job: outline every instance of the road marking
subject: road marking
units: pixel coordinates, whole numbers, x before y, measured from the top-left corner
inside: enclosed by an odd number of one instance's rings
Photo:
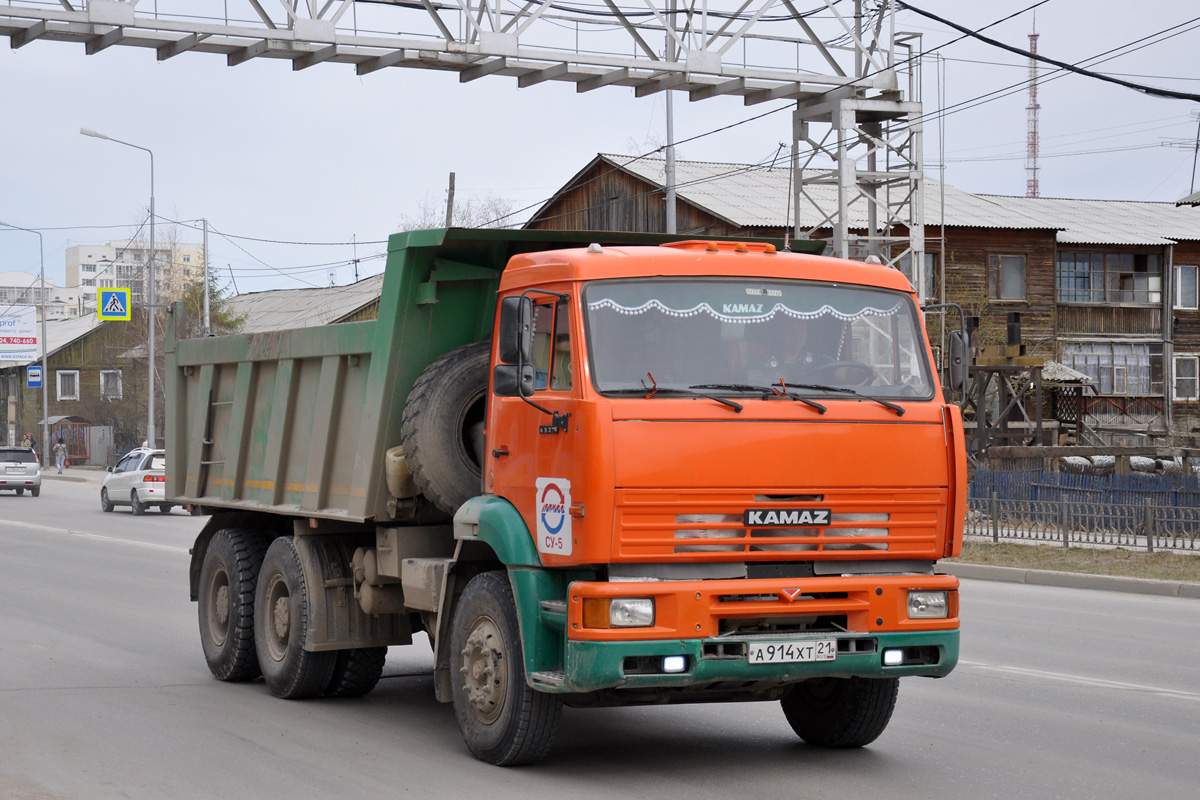
[[[152,549],[173,552],[189,553],[190,549],[186,547],[180,547],[101,535],[72,529],[59,528],[17,521],[6,521],[3,525],[54,533],[65,534],[87,539],[123,544]]]
[[[980,671],[1036,678],[1074,684],[1080,686],[1157,694],[1163,696],[1195,701],[1200,701],[1200,693],[1184,691],[1146,685],[1084,677],[1062,673],[1008,666],[992,665],[960,660],[957,665]]]

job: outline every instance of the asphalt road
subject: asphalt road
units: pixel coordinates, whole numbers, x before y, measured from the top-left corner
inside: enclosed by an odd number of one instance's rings
[[[210,677],[199,648],[195,608],[187,596],[187,549],[204,520],[182,514],[133,516],[125,508],[106,515],[98,507],[98,482],[47,481],[40,498],[0,493],[0,798],[275,798],[352,797],[691,798],[1195,798],[1200,792],[1200,601],[977,581],[964,581],[962,666],[945,680],[905,679],[892,725],[874,745],[860,751],[830,752],[807,747],[793,735],[776,703],[565,711],[556,744],[547,761],[532,768],[498,769],[472,760],[461,741],[450,708],[434,702],[428,643],[390,650],[384,680],[364,699],[290,702],[272,698],[262,684],[221,684]]]

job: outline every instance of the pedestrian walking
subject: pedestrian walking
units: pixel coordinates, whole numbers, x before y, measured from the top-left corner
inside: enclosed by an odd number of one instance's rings
[[[67,458],[67,447],[60,436],[53,448],[53,452],[56,460],[57,468],[57,474],[62,474]]]

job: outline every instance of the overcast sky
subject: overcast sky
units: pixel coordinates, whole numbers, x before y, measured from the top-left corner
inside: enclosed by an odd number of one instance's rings
[[[154,150],[157,215],[187,221],[205,217],[222,233],[285,242],[358,242],[361,276],[382,270],[381,242],[426,201],[443,204],[449,172],[456,172],[459,200],[493,194],[524,208],[547,198],[599,152],[641,154],[665,139],[663,95],[636,100],[632,88],[611,87],[578,95],[572,85],[550,82],[518,91],[514,78],[490,77],[461,85],[455,74],[391,68],[359,78],[350,65],[326,64],[296,73],[286,61],[259,59],[231,69],[220,56],[193,52],[159,63],[153,50],[117,46],[87,57],[83,45],[37,41],[18,50],[0,46],[0,221],[44,230],[47,277],[63,283],[66,247],[130,236],[150,197],[148,159],[143,152],[78,134],[85,126]],[[1195,141],[1197,103],[1157,98],[1078,75],[1041,83],[1041,196],[1172,202],[1191,190],[1193,150],[1163,146],[1164,140]],[[1075,63],[1197,18],[1178,35],[1094,67],[1135,82],[1199,94],[1200,7],[1186,0],[1050,0],[1036,9],[1041,54]],[[944,151],[947,182],[971,192],[1021,195],[1025,192],[1026,90],[946,115],[944,150],[936,117],[926,121],[926,162],[932,178]],[[323,284],[353,281],[353,247],[231,241],[211,234],[212,263],[228,282],[231,268],[239,291]],[[942,47],[944,84],[932,59],[925,66],[924,101],[927,114],[962,103],[1026,80],[1028,60],[969,39]],[[679,159],[754,163],[769,157],[790,135],[789,114],[782,112],[680,145]],[[677,94],[675,132],[681,141],[788,104],[744,107],[739,97],[692,102]],[[1037,2],[914,0],[913,4],[976,30]],[[0,270],[38,271],[37,237],[0,231]],[[921,32],[927,52],[959,36],[955,32],[906,10],[898,16],[896,30]],[[1033,18],[1028,13],[986,31],[993,38],[1026,49]],[[184,229],[181,238],[198,242],[200,233]]]

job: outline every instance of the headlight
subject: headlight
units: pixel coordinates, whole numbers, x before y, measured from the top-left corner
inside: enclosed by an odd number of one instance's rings
[[[583,623],[585,628],[617,628],[650,627],[654,625],[655,617],[654,600],[650,598],[584,598]]]
[[[948,593],[944,591],[909,591],[908,596],[908,618],[913,619],[948,619]]]

